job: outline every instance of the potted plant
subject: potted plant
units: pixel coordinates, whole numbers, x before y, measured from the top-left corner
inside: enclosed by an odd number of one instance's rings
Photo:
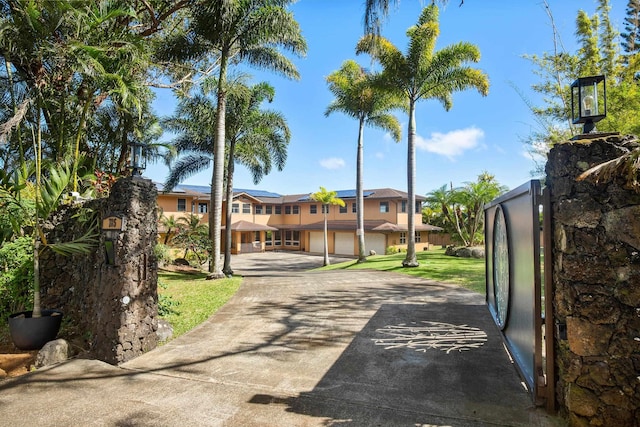
[[[41,348],[47,342],[55,339],[60,327],[63,313],[59,310],[43,310],[40,301],[39,261],[42,251],[49,249],[63,255],[83,254],[89,252],[96,240],[94,234],[95,228],[91,227],[85,234],[69,242],[48,242],[43,225],[67,198],[67,189],[73,177],[68,166],[59,164],[47,166],[44,178],[42,174],[42,169],[36,161],[34,179],[30,180],[26,166],[15,172],[11,178],[5,175],[0,185],[0,192],[4,206],[10,208],[15,212],[20,212],[21,221],[13,221],[13,232],[20,235],[30,233],[33,243],[33,274],[32,285],[33,309],[9,315],[9,328],[13,342],[21,350],[32,350]],[[32,193],[32,198],[24,195]]]

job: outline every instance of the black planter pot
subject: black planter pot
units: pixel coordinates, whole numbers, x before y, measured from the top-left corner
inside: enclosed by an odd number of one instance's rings
[[[27,311],[10,315],[9,320],[9,326],[10,332],[14,345],[21,350],[37,350],[42,348],[46,343],[55,339],[60,328],[63,313],[58,310],[42,310],[42,317],[36,318],[32,318],[32,311]]]

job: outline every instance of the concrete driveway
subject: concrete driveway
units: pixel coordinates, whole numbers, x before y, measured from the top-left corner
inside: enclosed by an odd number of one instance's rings
[[[232,267],[246,277],[238,293],[210,319],[182,337],[118,367],[91,360],[74,360],[0,384],[0,425],[83,426],[408,426],[556,426],[559,422],[534,407],[503,347],[500,336],[487,311],[482,296],[457,287],[391,273],[364,271],[304,272],[309,265],[321,265],[323,259],[300,254],[266,253],[237,256]]]

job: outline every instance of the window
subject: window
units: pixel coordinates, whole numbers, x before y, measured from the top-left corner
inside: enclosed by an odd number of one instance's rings
[[[186,199],[181,199],[180,197],[177,201],[177,211],[180,212],[185,212],[186,210]]]
[[[291,207],[292,206],[289,205],[285,206],[285,213],[286,215],[290,215],[291,213]]]
[[[420,214],[422,211],[422,204],[418,202],[416,202],[415,208],[415,212],[416,214]]]
[[[415,241],[416,243],[420,243],[421,241],[421,235],[420,231],[416,231],[415,234]]]
[[[262,205],[255,205],[254,207],[254,211],[256,215],[258,215],[262,214],[263,210],[263,209]]]
[[[260,231],[254,231],[254,242],[260,242]]]
[[[348,213],[347,212],[347,206],[345,203],[345,206],[339,206],[339,213],[344,214]]]
[[[293,214],[296,215],[300,213],[299,210],[300,209],[299,205],[294,205],[293,208]]]
[[[406,232],[400,232],[400,236],[399,241],[400,244],[406,244]]]
[[[232,206],[232,213],[239,213],[239,204],[237,203],[233,203]]]
[[[324,214],[328,214],[329,212],[329,205],[322,205],[322,213]]]
[[[401,213],[406,213],[407,211],[407,207],[408,201],[406,200],[402,200],[401,205]]]
[[[249,204],[244,203],[242,207],[242,213],[245,214],[250,214],[251,212],[251,205]]]
[[[299,246],[300,234],[300,232],[296,230],[286,230],[285,233],[285,246]]]
[[[202,214],[207,213],[208,204],[203,202],[199,202],[198,205],[198,212]]]
[[[273,246],[273,232],[271,231],[266,231],[265,234],[265,246],[269,246],[267,247]]]
[[[310,214],[317,214],[317,205],[314,204],[309,206],[310,210],[309,209]]]
[[[272,205],[266,205],[265,209],[265,213],[268,215],[271,215],[272,213],[272,207],[273,209]]]
[[[278,230],[273,232],[273,245],[276,246],[281,246],[281,231]]]
[[[280,205],[276,205],[275,208],[275,214],[280,215],[282,212],[282,206]]]
[[[389,211],[389,202],[387,201],[383,201],[385,202],[380,202],[380,213],[388,213]]]
[[[357,213],[357,203],[352,203],[352,213]]]

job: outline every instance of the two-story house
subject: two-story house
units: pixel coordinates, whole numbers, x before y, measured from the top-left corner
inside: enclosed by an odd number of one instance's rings
[[[324,209],[327,209],[328,237],[328,250],[330,254],[354,256],[358,251],[356,229],[356,194],[354,190],[339,191],[337,196],[345,201],[345,206],[324,206],[310,198],[310,194],[283,195],[259,190],[235,189],[231,202],[232,218],[230,226],[232,231],[232,254],[256,251],[277,250],[293,250],[314,253],[322,253],[324,249]],[[407,193],[388,188],[364,190],[364,222],[366,250],[384,254],[387,247],[407,248],[408,201]],[[209,187],[182,185],[169,192],[163,192],[159,184],[158,204],[164,215],[178,217],[193,214],[200,216],[202,222],[207,222],[210,199]],[[441,228],[422,223],[421,204],[425,197],[418,196],[416,200],[415,225],[416,250],[428,249],[430,232],[442,232]],[[160,234],[167,231],[159,227]],[[223,227],[227,226],[223,217]]]

